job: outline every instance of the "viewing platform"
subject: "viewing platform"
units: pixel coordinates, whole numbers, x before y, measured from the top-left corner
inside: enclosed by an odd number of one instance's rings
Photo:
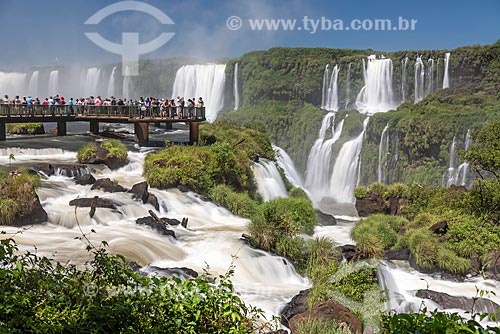
[[[193,144],[199,142],[199,123],[206,121],[205,114],[205,107],[195,107],[191,108],[171,107],[164,108],[151,107],[142,112],[139,106],[84,106],[54,105],[50,106],[40,105],[22,106],[24,105],[1,104],[0,109],[0,141],[6,141],[6,124],[11,123],[44,122],[57,122],[57,136],[63,136],[67,134],[66,126],[67,122],[89,122],[91,134],[99,135],[99,122],[112,123],[134,123],[135,138],[139,145],[144,146],[149,142],[149,124],[154,123],[157,127],[162,123],[166,123],[166,128],[172,128],[172,124],[180,122],[189,124],[189,143]]]

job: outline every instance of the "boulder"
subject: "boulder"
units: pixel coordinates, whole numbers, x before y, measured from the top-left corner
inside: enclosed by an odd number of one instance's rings
[[[149,216],[148,217],[138,218],[136,221],[137,224],[150,226],[151,228],[157,232],[162,235],[171,236],[175,238],[175,232],[171,230],[170,230],[163,224],[156,221],[153,217]]]
[[[441,221],[429,227],[429,231],[440,236],[441,236],[447,233],[448,229],[448,225],[446,221]]]
[[[15,217],[11,224],[11,225],[16,226],[32,225],[37,224],[43,223],[48,221],[48,217],[47,213],[43,208],[40,202],[38,195],[35,194],[31,202],[30,209],[25,211]]]
[[[492,314],[497,312],[500,306],[494,302],[488,299],[484,298],[477,298],[475,301],[471,298],[464,297],[460,296],[452,296],[448,294],[431,290],[426,289],[422,289],[416,291],[416,297],[424,299],[429,299],[440,305],[444,309],[460,309],[471,312],[476,313],[482,313],[484,312]]]
[[[295,295],[287,305],[282,309],[281,314],[281,321],[283,325],[289,327],[289,320],[295,316],[302,313],[306,312],[308,309],[308,303],[310,295],[310,291],[308,288],[307,290],[303,290],[298,293],[300,294]]]
[[[317,209],[315,211],[318,225],[323,226],[330,226],[337,225],[336,218],[333,216],[329,214],[324,213],[321,211]]]
[[[149,192],[148,191],[148,182],[144,181],[133,185],[132,189],[127,192],[132,193],[132,198],[142,200],[143,204],[147,203],[148,199]]]
[[[173,277],[171,276],[177,277],[184,280],[198,277],[199,275],[195,270],[185,267],[162,268],[154,266],[150,266],[146,269],[148,272],[152,272],[162,277]]]
[[[351,261],[358,257],[358,251],[356,246],[354,245],[347,244],[345,245],[339,246],[340,252],[341,250],[342,258],[343,258],[347,261]]]
[[[78,176],[75,179],[75,183],[79,185],[90,185],[95,183],[96,181],[95,177],[91,174],[86,174]]]
[[[401,215],[402,213],[401,208],[406,205],[409,204],[409,200],[407,198],[399,196],[400,195],[396,195],[388,198],[389,205],[388,210],[386,213],[393,215]]]
[[[71,200],[69,203],[70,206],[85,207],[91,207],[94,200],[94,198],[76,198],[78,199]],[[98,208],[102,208],[117,209],[118,204],[115,203],[110,200],[98,197],[96,200],[96,207]]]
[[[110,151],[105,148],[98,146],[97,145],[95,155],[88,158],[80,162],[87,164],[104,164],[110,168],[110,169],[114,169],[122,167],[127,164],[127,159],[123,160],[120,160],[113,156],[110,156]]]
[[[160,219],[162,223],[167,224],[173,226],[177,226],[181,224],[181,221],[177,220],[177,219],[161,217]]]
[[[147,200],[145,204],[151,204],[158,212],[160,208],[158,198],[153,194],[149,193],[147,199]]]
[[[489,275],[491,278],[500,279],[500,251],[497,251],[493,256],[489,264],[489,268],[488,269],[490,273],[490,275]]]
[[[356,202],[355,206],[359,216],[361,217],[365,217],[372,214],[381,213],[387,213],[387,206],[385,201],[381,194],[378,193],[368,192],[364,198],[356,198]]]
[[[48,163],[43,163],[36,167],[38,171],[48,176],[57,175],[61,175],[71,177],[75,177],[82,176],[88,174],[88,169],[86,165],[80,164],[61,164],[55,165]]]
[[[105,179],[100,179],[96,180],[96,181],[91,188],[91,190],[94,190],[99,189],[104,191],[113,193],[116,192],[124,192],[127,190],[126,189],[110,180],[109,178],[103,178]]]
[[[392,250],[386,250],[384,253],[384,258],[388,260],[409,260],[410,254],[409,250],[406,248],[402,248],[404,249]]]
[[[307,321],[310,319],[321,319],[325,321],[334,321],[337,323],[345,323],[349,326],[352,333],[362,333],[362,321],[357,316],[344,306],[337,302],[330,299],[329,301],[321,302],[317,304],[309,310],[294,316],[289,321],[290,328],[293,333],[298,333],[297,329],[301,322]]]

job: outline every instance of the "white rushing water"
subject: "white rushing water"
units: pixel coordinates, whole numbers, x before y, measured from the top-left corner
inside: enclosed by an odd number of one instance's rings
[[[459,185],[466,186],[467,184],[467,176],[469,164],[465,159],[456,169],[456,150],[457,152],[456,143],[456,136],[454,136],[452,144],[450,150],[450,160],[448,169],[445,172],[443,176],[443,186]],[[463,148],[465,150],[469,149],[472,140],[471,135],[470,128],[465,135],[464,144]]]
[[[93,96],[96,97],[100,95],[98,87],[101,80],[101,69],[97,67],[93,67],[86,70],[82,70],[84,74],[81,79],[82,81],[82,90],[85,97]]]
[[[49,75],[48,90],[48,95],[50,96],[54,96],[58,94],[59,94],[59,71],[57,70],[52,70]]]
[[[112,70],[108,81],[107,90],[107,97],[114,97],[115,95],[115,73],[117,68],[115,65]]]
[[[329,193],[331,197],[339,203],[354,203],[354,189],[357,182],[359,166],[359,156],[361,151],[363,138],[369,119],[367,116],[363,123],[363,131],[354,139],[345,143],[340,150],[335,162],[330,180],[330,188]]]
[[[24,91],[25,85],[26,75],[25,73],[11,72],[0,72],[0,93],[3,99],[3,95],[9,95],[10,100],[17,95],[22,95]]]
[[[450,85],[449,80],[449,62],[451,53],[445,53],[444,66],[444,70],[443,85],[443,89],[448,88],[449,88]]]
[[[350,105],[350,100],[351,82],[351,71],[352,63],[349,63],[348,66],[347,74],[346,79],[346,93],[344,107],[346,109],[348,109]]]
[[[406,92],[407,86],[406,88],[407,78],[407,63],[409,59],[407,56],[405,58],[401,60],[402,65],[401,84],[401,101],[402,103],[406,102]]]
[[[255,178],[257,185],[257,189],[259,193],[262,197],[265,202],[277,198],[284,198],[288,197],[287,191],[284,183],[281,176],[274,162],[263,158],[260,158],[258,163],[254,163],[253,168]]]
[[[356,105],[359,112],[367,114],[371,114],[379,112],[384,112],[389,110],[395,108],[394,97],[393,99],[392,77],[393,65],[391,59],[384,59],[386,58],[377,59],[375,55],[373,55],[367,58],[366,69],[363,65],[365,84],[358,94],[356,101]]]
[[[377,177],[377,182],[382,183],[382,182],[387,183],[386,177],[387,159],[387,155],[389,151],[389,138],[388,131],[389,123],[384,128],[381,135],[379,146],[378,158]]]
[[[434,87],[434,60],[431,58],[429,58],[427,64],[428,62],[427,68],[426,81],[427,79],[426,86],[426,95],[433,93],[435,88]]]
[[[91,186],[76,185],[71,178],[60,176],[51,176],[44,180],[38,192],[41,202],[49,217],[48,223],[33,226],[14,236],[21,250],[32,250],[36,246],[38,255],[46,255],[63,262],[70,261],[79,265],[90,258],[83,242],[74,238],[82,236],[76,220],[84,233],[88,233],[92,243],[97,246],[103,240],[108,241],[110,252],[123,254],[126,258],[143,266],[171,267],[188,267],[200,273],[208,266],[213,275],[224,274],[233,263],[235,270],[232,280],[237,291],[245,301],[263,309],[268,316],[278,314],[281,307],[300,291],[309,287],[308,280],[298,275],[291,264],[284,258],[251,248],[239,240],[246,227],[248,220],[233,215],[225,209],[201,199],[194,193],[183,194],[177,190],[167,190],[149,189],[157,197],[160,204],[159,216],[180,219],[188,217],[188,229],[178,226],[170,228],[176,232],[177,239],[160,235],[149,227],[134,223],[137,218],[149,216],[148,210],[155,210],[152,206],[132,199],[130,193],[108,193],[98,190],[90,190]],[[134,183],[143,181],[142,171],[145,154],[129,152],[129,164],[115,171],[101,166],[93,174],[97,178],[107,177],[130,189]],[[10,149],[17,154],[15,163],[37,162],[36,157],[43,157],[44,161],[56,164],[76,161],[76,153],[50,149],[35,150],[29,149]],[[68,202],[78,197],[88,198],[96,196],[113,201],[117,206],[116,210],[97,208],[95,216],[90,219],[89,208],[70,207]],[[1,225],[0,230],[8,233],[1,238],[12,236],[20,229]],[[6,164],[7,157],[0,157],[0,164]]]
[[[303,182],[302,178],[300,174],[296,169],[295,165],[293,161],[286,151],[281,148],[277,146],[273,145],[272,147],[276,153],[276,161],[279,167],[282,168],[288,180],[296,187],[303,187]]]
[[[236,63],[234,69],[234,85],[233,90],[235,105],[234,110],[236,110],[239,108],[240,104],[239,84],[238,81],[238,63]]]
[[[338,111],[339,107],[338,86],[338,76],[340,69],[337,64],[333,69],[330,77],[328,77],[329,73],[329,69],[328,64],[325,68],[323,83],[323,90],[322,88],[323,94],[322,99],[323,103],[322,108],[329,111]]]
[[[414,103],[417,103],[424,99],[425,95],[424,87],[425,81],[425,67],[423,62],[421,58],[421,56],[418,56],[415,63],[414,92]]]
[[[31,76],[30,79],[28,86],[28,94],[34,97],[39,95],[38,88],[38,83],[39,71],[34,71]]]
[[[186,65],[181,67],[176,73],[172,95],[175,99],[177,96],[184,97],[186,102],[190,98],[194,98],[197,100],[200,96],[204,100],[206,108],[206,119],[212,122],[217,118],[218,113],[224,106],[225,69],[227,65],[213,64],[208,64],[204,65]]]
[[[448,168],[443,177],[443,186],[447,186],[448,187],[452,185],[452,184],[456,184],[455,162],[456,158],[456,136],[454,136],[453,139],[450,149],[449,167]]]

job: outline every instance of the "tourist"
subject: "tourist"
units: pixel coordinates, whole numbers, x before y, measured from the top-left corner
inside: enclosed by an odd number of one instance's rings
[[[74,108],[73,110],[74,106],[73,108],[74,102],[72,96],[68,102],[69,110],[71,115],[74,115]]]
[[[194,103],[192,99],[188,99],[187,107],[188,109],[188,118],[193,118],[194,116]]]

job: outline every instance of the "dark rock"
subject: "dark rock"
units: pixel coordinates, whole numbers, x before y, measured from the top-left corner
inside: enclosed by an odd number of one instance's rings
[[[494,302],[488,299],[484,298],[479,298],[474,301],[472,298],[452,296],[448,294],[425,289],[417,290],[416,297],[424,299],[429,299],[440,305],[443,309],[460,309],[471,312],[475,313],[477,312],[482,313],[484,312],[494,314],[492,313],[496,313],[500,306]]]
[[[175,232],[171,230],[170,230],[163,224],[156,221],[153,217],[149,216],[148,217],[138,218],[136,221],[137,224],[150,226],[153,230],[157,231],[158,233],[162,235],[171,236],[175,238]]]
[[[337,221],[336,221],[335,217],[329,214],[324,213],[319,210],[316,209],[315,211],[317,219],[318,225],[325,226],[330,226],[337,225]]]
[[[85,207],[91,207],[94,200],[94,198],[76,198],[78,199],[71,200],[69,203],[70,206]],[[96,200],[96,207],[98,208],[102,208],[117,209],[118,204],[115,203],[110,200],[98,197]]]
[[[35,194],[31,201],[30,210],[23,208],[24,211],[19,215],[16,216],[10,225],[17,226],[31,225],[43,223],[48,221],[48,217],[47,213],[43,208],[40,202],[38,195]]]
[[[96,148],[95,156],[92,156],[81,162],[88,164],[104,164],[110,168],[110,169],[114,169],[122,167],[128,163],[127,159],[123,160],[120,160],[113,156],[109,155],[110,152],[105,148],[98,146]]]
[[[61,175],[71,177],[75,177],[84,175],[89,173],[87,166],[82,164],[67,164],[55,165],[47,163],[37,165],[37,170],[42,173],[48,176],[57,175]]]
[[[313,319],[320,319],[324,321],[334,321],[337,323],[345,323],[349,326],[352,333],[362,333],[362,322],[357,316],[344,306],[337,302],[332,300],[324,302],[320,302],[310,309],[293,317],[289,321],[290,328],[292,333],[296,333],[300,323]]]
[[[295,316],[302,313],[306,312],[308,309],[308,303],[310,296],[310,289],[306,290],[299,291],[299,294],[295,295],[287,305],[282,309],[281,314],[281,321],[285,326],[289,327],[289,320]]]
[[[114,183],[108,178],[103,178],[105,179],[100,179],[96,180],[96,181],[91,188],[91,190],[101,189],[102,190],[106,192],[112,192],[110,193],[119,192],[124,192],[127,190],[126,189],[119,185]]]
[[[409,204],[409,200],[406,198],[396,195],[397,196],[392,196],[388,198],[389,205],[388,210],[386,213],[393,215],[402,215],[401,208],[406,205]]]
[[[500,279],[500,251],[497,251],[493,256],[489,264],[489,268],[488,268],[491,273],[492,278],[499,279]]]
[[[429,227],[429,231],[430,231],[433,233],[441,236],[447,233],[448,229],[448,225],[446,221],[441,221]]]
[[[147,269],[148,272],[153,272],[158,275],[162,277],[170,277],[174,276],[184,280],[198,277],[199,275],[195,270],[185,267],[162,268],[154,266],[149,266]]]
[[[408,260],[410,256],[410,253],[408,249],[406,248],[402,248],[404,249],[392,250],[386,250],[384,254],[384,258],[388,260]]]
[[[381,213],[386,213],[387,209],[386,203],[382,195],[378,193],[368,192],[364,198],[360,199],[361,198],[356,198],[356,202],[355,206],[359,216],[361,217],[365,217],[372,214]]]
[[[473,253],[470,258],[471,270],[470,274],[471,273],[474,277],[475,276],[480,274],[482,269],[483,269],[483,266],[477,254],[475,253]]]
[[[77,176],[75,179],[75,183],[79,185],[87,185],[94,184],[96,181],[95,177],[91,174],[83,174],[85,175]]]
[[[54,175],[55,170],[53,165],[48,163],[45,163],[41,164],[37,167],[38,171],[48,176],[50,176]]]
[[[158,212],[160,207],[159,205],[159,202],[157,198],[154,194],[149,193],[147,199],[146,203],[144,204],[151,204]]]
[[[355,259],[357,257],[358,253],[357,247],[354,245],[347,244],[345,245],[339,246],[343,258],[347,261],[351,261]]]
[[[132,198],[142,200],[143,204],[147,203],[149,193],[148,190],[148,182],[144,181],[133,185],[132,189],[127,192],[132,193]]]
[[[181,221],[177,220],[178,219],[168,218],[163,217],[160,219],[162,223],[167,224],[173,226],[177,226],[181,224]]]
[[[188,218],[186,217],[184,217],[181,222],[181,226],[185,228],[187,228],[188,222]]]
[[[189,187],[188,187],[184,185],[178,185],[177,187],[181,192],[185,193],[190,191]]]

